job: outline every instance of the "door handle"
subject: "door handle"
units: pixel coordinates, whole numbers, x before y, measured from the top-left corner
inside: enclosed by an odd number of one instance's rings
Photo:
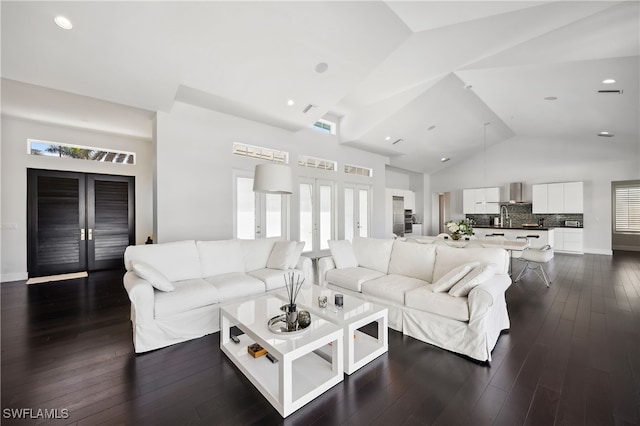
[[[80,240],[83,241],[85,240],[85,230],[83,227],[81,230],[80,236]]]
[[[89,228],[88,233],[88,240],[93,240],[93,229]]]

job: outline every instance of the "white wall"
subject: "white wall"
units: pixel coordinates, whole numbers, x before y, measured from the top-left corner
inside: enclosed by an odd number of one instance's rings
[[[452,219],[464,216],[462,212],[462,189],[489,186],[500,186],[503,200],[509,199],[509,182],[523,182],[523,199],[531,201],[531,184],[553,182],[584,181],[584,252],[611,254],[611,181],[637,179],[640,175],[640,141],[620,136],[613,138],[600,138],[596,136],[587,136],[578,142],[559,139],[547,139],[536,137],[515,137],[504,142],[487,148],[486,182],[483,175],[482,153],[470,159],[451,166],[430,176],[430,190],[432,198],[439,192],[451,192]],[[433,216],[430,229],[437,229],[437,217]]]
[[[291,239],[298,239],[298,195],[296,190],[299,177],[315,177],[336,180],[337,186],[338,238],[344,237],[344,205],[342,188],[345,182],[362,183],[372,185],[372,236],[384,236],[384,206],[385,168],[388,158],[343,146],[339,142],[338,137],[309,129],[293,132],[244,119],[176,102],[170,112],[157,114],[155,136],[157,162],[156,167],[157,241],[164,242],[186,239],[225,239],[234,237],[233,176],[234,170],[252,171],[259,161],[232,155],[232,143],[237,142],[288,151],[294,174],[294,194],[290,195],[291,211]],[[305,168],[297,166],[297,158],[300,153],[325,159],[338,161],[338,172],[329,172]],[[369,178],[347,175],[342,172],[345,162],[374,169],[373,178]]]
[[[136,243],[143,243],[148,235],[152,234],[152,215],[151,142],[143,140],[116,135],[53,125],[9,117],[2,117],[1,198],[1,282],[27,279],[27,168],[45,169],[134,176],[136,180]],[[108,164],[85,160],[29,155],[27,151],[27,138],[137,152],[137,165]]]

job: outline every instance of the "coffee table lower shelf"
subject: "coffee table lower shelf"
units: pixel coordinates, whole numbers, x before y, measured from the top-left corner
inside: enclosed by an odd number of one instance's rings
[[[280,354],[275,351],[271,352],[279,361],[273,364],[266,356],[255,358],[247,353],[247,346],[257,342],[267,349],[266,343],[250,336],[250,330],[244,330],[238,326],[246,334],[238,335],[241,343],[237,344],[221,335],[221,348],[223,352],[242,372],[282,416],[286,417],[343,380],[343,370],[341,357],[334,358],[335,362],[330,362],[313,351],[323,347],[336,347],[333,351],[342,351],[342,334],[341,330],[330,335],[305,348],[305,352]]]

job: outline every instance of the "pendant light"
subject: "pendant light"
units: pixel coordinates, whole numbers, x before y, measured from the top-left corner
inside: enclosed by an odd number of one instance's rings
[[[277,194],[292,194],[293,190],[293,181],[292,170],[288,165],[273,163],[257,164],[254,173],[254,180],[253,191],[255,192]]]

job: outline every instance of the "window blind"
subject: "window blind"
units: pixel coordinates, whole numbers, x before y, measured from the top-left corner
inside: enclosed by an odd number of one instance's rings
[[[615,224],[614,228],[615,232],[626,233],[640,233],[640,186],[636,185],[630,186],[619,186],[615,188]]]

